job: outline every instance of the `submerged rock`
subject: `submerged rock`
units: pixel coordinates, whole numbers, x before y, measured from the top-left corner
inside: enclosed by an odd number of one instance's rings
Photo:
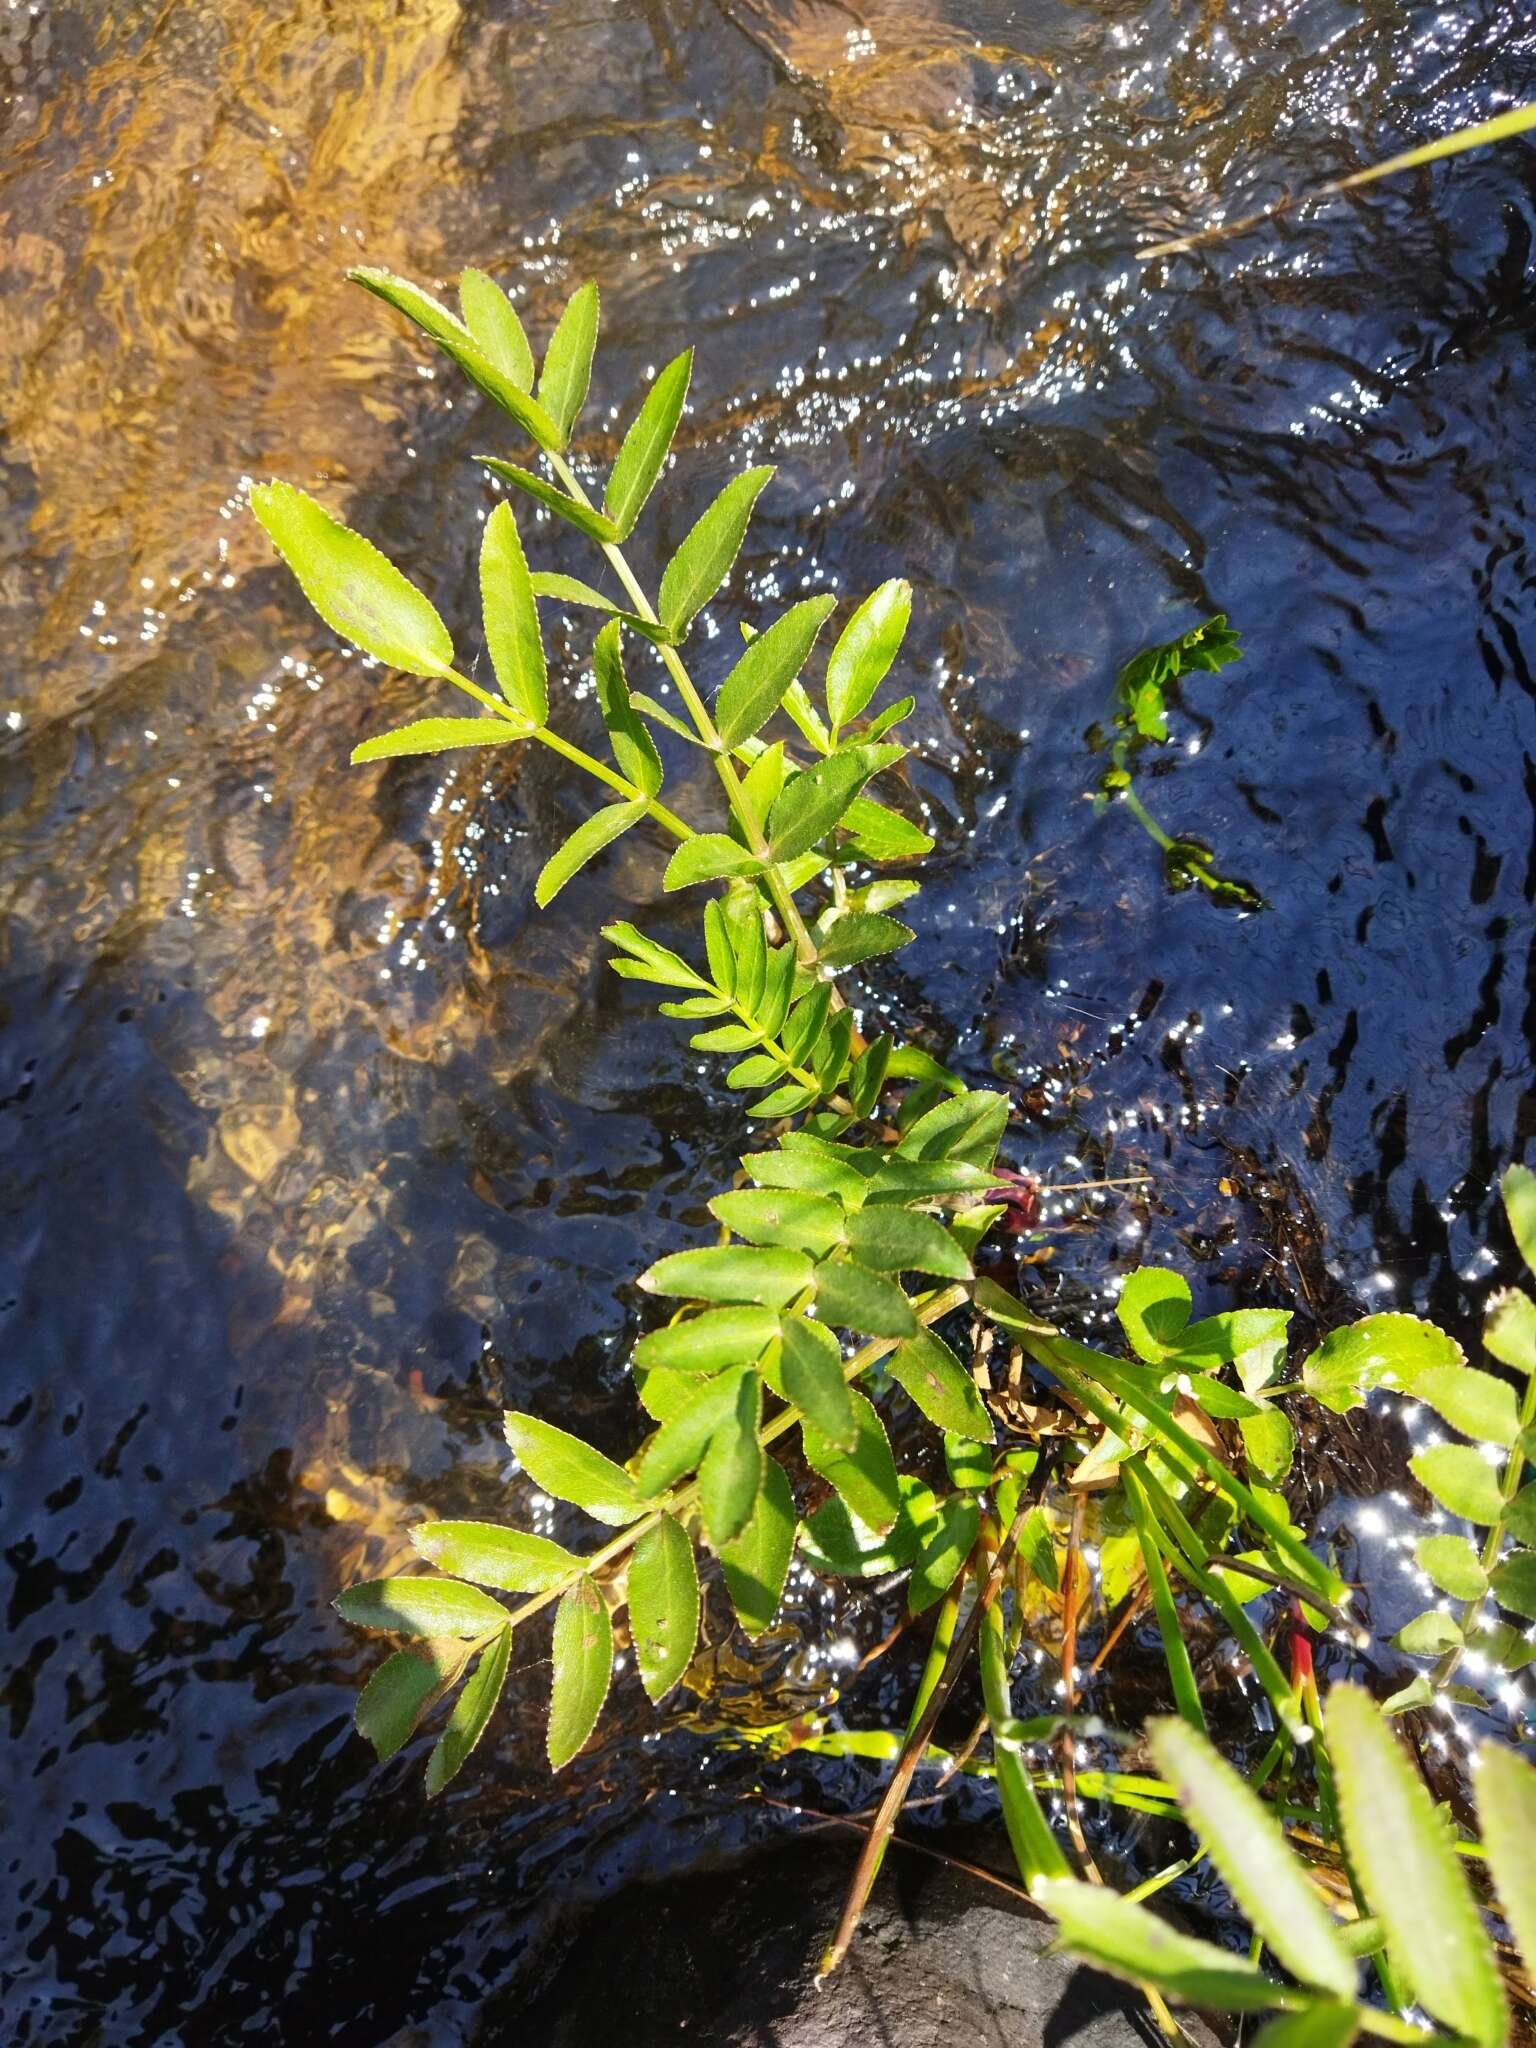
[[[634,1887],[592,1912],[520,2031],[543,2048],[588,2048],[596,2041],[622,2037],[628,2048],[672,2048],[689,2040],[715,2048],[953,2048],[961,2042],[987,2048],[1120,2048],[1158,2039],[1145,2006],[1133,1990],[1048,1951],[1053,1929],[1025,1905],[961,1870],[897,1848],[890,1852],[856,1940],[841,1970],[818,1987],[816,1966],[837,1919],[858,1852],[858,1841],[822,1834],[732,1867]]]

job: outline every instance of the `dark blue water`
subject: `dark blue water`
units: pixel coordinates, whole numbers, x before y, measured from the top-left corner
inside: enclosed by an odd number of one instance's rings
[[[602,969],[596,925],[616,907],[664,937],[687,929],[637,834],[536,914],[531,878],[588,798],[551,756],[347,771],[349,747],[416,708],[420,686],[343,658],[269,559],[240,502],[243,480],[275,473],[318,490],[422,580],[469,645],[487,414],[340,274],[361,257],[436,282],[475,262],[516,286],[541,333],[574,280],[602,282],[606,327],[584,455],[601,460],[645,370],[692,341],[700,354],[682,461],[637,553],[648,576],[710,490],[748,454],[780,464],[699,668],[712,681],[742,617],[786,592],[913,578],[914,781],[940,836],[914,944],[871,983],[915,1035],[1018,1098],[1010,1155],[1057,1180],[1150,1169],[1154,1197],[1054,1231],[1037,1283],[1065,1314],[1096,1314],[1106,1276],[1149,1252],[1191,1265],[1201,1299],[1285,1302],[1305,1334],[1372,1306],[1425,1307],[1464,1332],[1511,1267],[1489,1186],[1532,1138],[1536,595],[1528,503],[1536,446],[1536,147],[1512,143],[1143,269],[1136,246],[1257,207],[1536,93],[1536,32],[1515,6],[1195,9],[1160,4],[663,6],[56,4],[0,22],[6,125],[0,583],[11,657],[0,690],[6,929],[0,1009],[6,1678],[0,2010],[16,2043],[471,2042],[512,2021],[540,1972],[550,1906],[776,1824],[745,1800],[759,1767],[699,1731],[808,1704],[889,1616],[876,1600],[796,1601],[755,1654],[711,1611],[712,1654],[659,1721],[624,1681],[596,1746],[552,1786],[542,1762],[543,1642],[529,1630],[492,1737],[442,1803],[423,1804],[416,1760],[376,1772],[349,1719],[374,1651],[328,1613],[337,1586],[394,1564],[416,1514],[517,1512],[497,1426],[502,1405],[530,1406],[624,1455],[638,1427],[624,1372],[639,1267],[683,1239],[741,1146],[738,1105],[637,992]],[[1143,794],[1168,829],[1196,833],[1271,906],[1250,918],[1167,886],[1155,849],[1122,809],[1094,816],[1089,741],[1124,658],[1220,608],[1244,631],[1244,663],[1193,681]],[[1391,1478],[1392,1441],[1344,1428],[1304,1465],[1297,1502],[1332,1518]],[[541,532],[546,566],[585,570],[576,536]],[[675,762],[680,802],[707,800],[698,773]]]

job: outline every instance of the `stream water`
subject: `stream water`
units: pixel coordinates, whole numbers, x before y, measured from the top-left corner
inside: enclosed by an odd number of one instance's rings
[[[625,1455],[637,1428],[624,1370],[639,1267],[686,1238],[741,1145],[737,1099],[602,961],[595,927],[616,905],[661,936],[684,925],[637,833],[537,914],[531,877],[589,799],[554,758],[510,749],[473,768],[346,769],[351,746],[416,709],[422,686],[349,660],[307,611],[240,504],[245,480],[274,473],[316,489],[419,579],[474,645],[473,549],[498,422],[342,273],[364,259],[436,284],[477,263],[514,286],[540,334],[574,280],[601,280],[605,328],[583,457],[603,460],[648,368],[696,343],[695,407],[642,556],[647,572],[743,453],[779,464],[716,628],[785,592],[913,578],[914,783],[940,838],[913,945],[873,981],[913,1033],[1019,1101],[1009,1156],[1058,1181],[1149,1169],[1153,1198],[1054,1223],[1037,1281],[1065,1314],[1091,1311],[1108,1276],[1148,1254],[1188,1265],[1201,1303],[1284,1302],[1306,1336],[1366,1307],[1419,1306],[1465,1335],[1511,1266],[1490,1184],[1531,1141],[1536,700],[1534,147],[1483,152],[1147,267],[1132,254],[1536,95],[1536,26],[1515,0],[1418,5],[1137,0],[618,0],[44,0],[2,12],[0,591],[10,656],[0,687],[3,877],[0,1549],[7,1569],[1,2014],[13,2043],[464,2042],[499,2037],[537,1972],[548,1907],[779,1824],[746,1801],[761,1765],[700,1732],[812,1699],[889,1617],[875,1601],[798,1596],[753,1656],[715,1609],[702,1681],[656,1718],[627,1678],[592,1749],[553,1784],[542,1761],[543,1644],[530,1630],[492,1735],[443,1801],[423,1802],[417,1760],[379,1772],[349,1726],[356,1685],[378,1656],[328,1611],[337,1587],[399,1560],[411,1518],[516,1509],[497,1426],[502,1405],[529,1406]],[[1268,901],[1249,916],[1167,886],[1155,849],[1122,808],[1094,815],[1089,742],[1124,658],[1220,609],[1244,632],[1244,663],[1193,682],[1144,795]],[[1397,1438],[1372,1421],[1313,1452],[1296,1500],[1348,1539],[1350,1499],[1396,1484]],[[1364,1547],[1377,1628],[1401,1619],[1402,1596]],[[578,538],[543,530],[542,560],[581,573]]]

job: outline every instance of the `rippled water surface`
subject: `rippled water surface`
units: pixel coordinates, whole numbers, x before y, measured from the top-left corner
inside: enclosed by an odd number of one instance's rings
[[[1069,1312],[1144,1248],[1189,1260],[1213,1305],[1239,1284],[1323,1327],[1368,1304],[1426,1306],[1464,1331],[1508,1266],[1489,1181],[1532,1137],[1536,565],[1530,552],[1536,147],[1514,143],[1144,268],[1132,253],[1536,95],[1536,35],[1523,8],[1120,1],[465,5],[449,0],[45,0],[1,11],[4,459],[0,475],[5,952],[0,1014],[7,1844],[0,2003],[13,2042],[466,2041],[497,2037],[538,1975],[546,1907],[770,1823],[742,1803],[759,1767],[697,1728],[814,1698],[840,1645],[880,1633],[873,1609],[794,1606],[753,1657],[715,1609],[709,1653],[660,1726],[626,1677],[595,1746],[552,1787],[542,1764],[543,1641],[530,1629],[492,1738],[443,1802],[424,1806],[414,1763],[376,1772],[348,1724],[356,1683],[376,1657],[327,1611],[338,1584],[396,1562],[409,1518],[515,1508],[497,1428],[502,1405],[531,1406],[624,1454],[637,1425],[623,1370],[640,1265],[683,1239],[740,1145],[738,1106],[635,990],[602,970],[595,926],[616,902],[652,930],[685,929],[638,833],[535,914],[531,877],[589,799],[551,755],[347,771],[350,746],[417,706],[421,687],[345,657],[271,562],[241,493],[267,473],[314,487],[419,578],[473,648],[473,550],[488,490],[468,458],[506,436],[343,271],[362,258],[438,284],[477,263],[511,285],[541,334],[574,280],[601,280],[606,332],[581,456],[601,462],[646,370],[691,341],[700,353],[681,459],[639,552],[648,573],[743,450],[780,466],[700,664],[711,680],[749,610],[802,588],[856,591],[897,570],[914,580],[915,785],[940,834],[917,941],[874,984],[914,1033],[1018,1097],[1011,1155],[1059,1178],[1151,1168],[1155,1199],[1058,1232],[1043,1282]],[[1245,632],[1244,664],[1194,681],[1146,797],[1269,901],[1249,918],[1165,885],[1154,848],[1122,810],[1094,816],[1089,743],[1122,659],[1220,608]],[[1312,1499],[1380,1487],[1382,1447],[1349,1430],[1303,1476]],[[579,540],[544,529],[545,565],[583,571]],[[708,801],[697,770],[676,762],[679,801]]]

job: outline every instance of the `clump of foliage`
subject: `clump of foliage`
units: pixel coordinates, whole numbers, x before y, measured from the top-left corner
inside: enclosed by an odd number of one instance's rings
[[[303,492],[276,482],[254,493],[255,512],[322,618],[380,662],[467,694],[475,716],[429,714],[359,746],[356,762],[519,742],[548,746],[602,787],[605,800],[547,859],[534,890],[541,906],[624,832],[646,828],[671,843],[662,886],[703,895],[697,945],[679,953],[626,921],[605,927],[615,973],[656,988],[697,1049],[724,1058],[763,1139],[743,1154],[741,1183],[713,1197],[716,1240],[661,1257],[640,1279],[659,1311],[632,1358],[649,1432],[624,1465],[532,1414],[508,1413],[505,1435],[523,1473],[608,1533],[580,1552],[510,1524],[433,1520],[410,1532],[426,1570],[351,1588],[336,1603],[348,1622],[403,1639],[362,1692],[357,1725],[386,1759],[456,1692],[426,1764],[430,1794],[449,1783],[481,1738],[505,1682],[514,1634],[553,1607],[548,1754],[557,1771],[588,1743],[607,1699],[620,1624],[653,1701],[679,1684],[697,1652],[703,1569],[719,1572],[749,1638],[772,1623],[794,1554],[829,1576],[908,1574],[910,1612],[935,1616],[928,1662],[829,1962],[845,1950],[902,1801],[957,1679],[974,1662],[986,1714],[964,1766],[993,1775],[1019,1869],[1083,1951],[1167,1996],[1306,2019],[1305,2048],[1387,2028],[1382,2013],[1354,2003],[1354,1956],[1370,1954],[1392,2005],[1406,1987],[1457,2033],[1493,2048],[1504,2010],[1421,1801],[1403,1806],[1405,1769],[1364,1693],[1335,1691],[1325,1722],[1306,1658],[1283,1670],[1270,1635],[1289,1615],[1357,1642],[1349,1589],[1296,1525],[1284,1496],[1297,1400],[1344,1410],[1381,1387],[1426,1404],[1473,1443],[1426,1450],[1414,1471],[1446,1509],[1488,1530],[1480,1555],[1463,1538],[1428,1538],[1421,1562],[1463,1609],[1405,1630],[1401,1647],[1437,1660],[1392,1706],[1399,1712],[1453,1685],[1465,1650],[1508,1671],[1530,1654],[1511,1617],[1536,1616],[1532,1542],[1532,1488],[1518,1486],[1536,1399],[1536,1307],[1522,1294],[1496,1303],[1486,1341],[1493,1357],[1526,1377],[1523,1398],[1416,1317],[1376,1315],[1335,1333],[1290,1373],[1286,1310],[1245,1308],[1193,1319],[1189,1284],[1159,1267],[1132,1273],[1117,1307],[1128,1358],[1075,1341],[974,1265],[987,1234],[1027,1209],[1029,1183],[996,1160],[1010,1117],[1005,1095],[971,1088],[924,1051],[861,1033],[845,977],[909,941],[910,867],[932,844],[900,809],[901,725],[912,697],[873,707],[899,656],[912,601],[906,582],[884,582],[843,619],[814,689],[804,676],[836,600],[804,598],[750,636],[709,695],[679,651],[730,571],[770,469],[744,470],[704,509],[648,593],[624,550],[663,471],[689,388],[686,352],[654,378],[595,500],[569,458],[597,342],[598,292],[586,285],[568,303],[538,368],[515,308],[488,277],[465,273],[458,315],[403,280],[370,269],[355,276],[441,347],[544,455],[548,476],[488,455],[491,476],[591,539],[617,592],[529,567],[508,497],[488,517],[479,559],[483,633],[495,690],[464,673],[447,627],[423,592]],[[1188,1942],[1098,1885],[1075,1799],[1087,1791],[1190,1821],[1300,1992]],[[1160,1632],[1177,1721],[1152,1731],[1159,1776],[1077,1769],[1072,1647],[1085,1604],[1081,1517],[1091,1495],[1124,1620],[1149,1609]],[[1186,1626],[1194,1606],[1215,1615],[1270,1704],[1276,1735],[1247,1788],[1211,1752]],[[1369,1938],[1270,1905],[1306,1894],[1260,1791],[1272,1780],[1341,1852]],[[554,728],[540,601],[599,613],[592,663],[607,759]],[[1135,734],[1163,736],[1165,688],[1183,671],[1236,659],[1235,638],[1219,619],[1133,662],[1121,678],[1120,772]],[[1014,1717],[1011,1676],[1031,1592],[1044,1587],[1063,1611],[1063,1711],[1042,1723]],[[1411,1868],[1434,1912],[1459,1926],[1466,1999],[1430,1994],[1406,1933],[1399,1880]],[[664,803],[663,733],[707,754],[720,788],[720,814],[691,821]],[[895,1387],[937,1432],[927,1477],[898,1471],[876,1398]],[[1511,1925],[1525,1941],[1532,1911],[1530,1863],[1489,1834],[1488,1852]],[[630,684],[625,637],[654,649],[684,715]],[[1512,1168],[1504,1191],[1518,1242],[1536,1257],[1536,1177]],[[820,1497],[801,1505],[774,1448],[795,1441]],[[1500,1761],[1496,1780],[1529,1808],[1529,1772]],[[1063,1792],[1064,1842],[1040,1794]],[[1311,1775],[1317,1805],[1297,1806],[1296,1774]]]

